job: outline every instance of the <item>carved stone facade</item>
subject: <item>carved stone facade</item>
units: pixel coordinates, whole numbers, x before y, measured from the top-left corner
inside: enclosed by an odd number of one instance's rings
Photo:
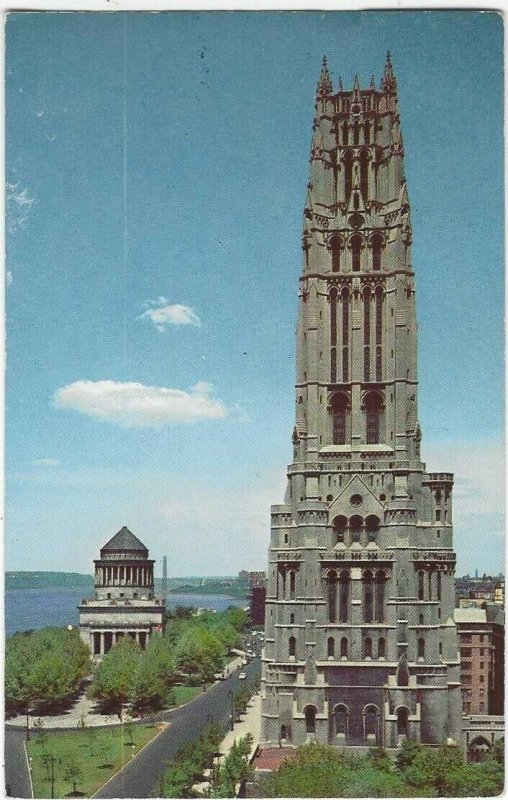
[[[94,657],[100,658],[125,635],[131,635],[144,650],[153,631],[163,632],[166,599],[154,597],[154,560],[149,559],[149,551],[131,531],[124,527],[100,550],[100,559],[95,561],[95,598],[82,601],[79,607],[80,634]]]
[[[374,745],[397,747],[405,737],[432,744],[461,739],[461,699],[457,635],[453,617],[455,557],[452,548],[452,474],[427,472],[421,460],[417,400],[415,292],[411,256],[411,228],[395,77],[389,55],[380,87],[360,88],[357,77],[352,90],[334,92],[325,61],[318,84],[303,238],[304,266],[300,282],[297,342],[296,423],[293,435],[294,458],[289,468],[285,504],[273,507],[267,588],[262,695],[262,738],[266,744],[285,742],[298,745],[312,739],[344,747]]]

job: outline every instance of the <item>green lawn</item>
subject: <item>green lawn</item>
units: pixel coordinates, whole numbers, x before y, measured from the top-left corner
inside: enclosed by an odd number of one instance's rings
[[[178,685],[174,687],[175,697],[176,698],[175,705],[178,706],[188,702],[193,699],[196,695],[201,694],[203,690],[202,686],[192,686]]]
[[[51,761],[50,756],[54,756],[54,798],[63,798],[73,792],[73,778],[77,793],[84,797],[90,797],[137,752],[158,733],[160,727],[144,725],[133,725],[128,728],[119,725],[105,729],[92,727],[81,730],[53,733],[47,731],[41,736],[34,734],[27,744],[28,754],[32,761],[32,775],[35,798],[51,798]]]

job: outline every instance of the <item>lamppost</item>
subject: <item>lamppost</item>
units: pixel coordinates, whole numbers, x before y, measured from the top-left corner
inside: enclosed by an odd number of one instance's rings
[[[228,696],[230,697],[231,701],[231,706],[230,725],[230,730],[233,731],[234,729],[234,695],[232,690],[228,690]]]
[[[29,711],[27,707],[26,716],[26,739],[27,741],[30,739],[30,735],[29,716]]]

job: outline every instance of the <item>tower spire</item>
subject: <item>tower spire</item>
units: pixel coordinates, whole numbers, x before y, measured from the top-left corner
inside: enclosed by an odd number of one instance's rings
[[[331,95],[333,92],[333,87],[330,75],[327,64],[327,59],[325,54],[323,58],[321,71],[319,80],[317,86],[316,93],[317,97],[323,97]]]
[[[386,57],[386,61],[385,65],[384,74],[381,80],[381,89],[387,92],[395,93],[397,88],[396,80],[391,60],[391,56],[390,51],[387,51]]]

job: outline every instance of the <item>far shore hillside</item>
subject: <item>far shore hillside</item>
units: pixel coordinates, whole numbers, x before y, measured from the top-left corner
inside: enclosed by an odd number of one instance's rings
[[[69,587],[82,587],[87,590],[93,591],[94,579],[92,575],[70,572],[30,571],[6,571],[5,576],[5,590],[34,589],[43,589]],[[191,576],[193,577],[168,578],[167,583],[168,591],[180,594],[223,594],[238,598],[248,597],[249,591],[248,583],[234,576],[217,576],[209,577]],[[162,592],[162,579],[155,579],[155,586],[156,592]]]

